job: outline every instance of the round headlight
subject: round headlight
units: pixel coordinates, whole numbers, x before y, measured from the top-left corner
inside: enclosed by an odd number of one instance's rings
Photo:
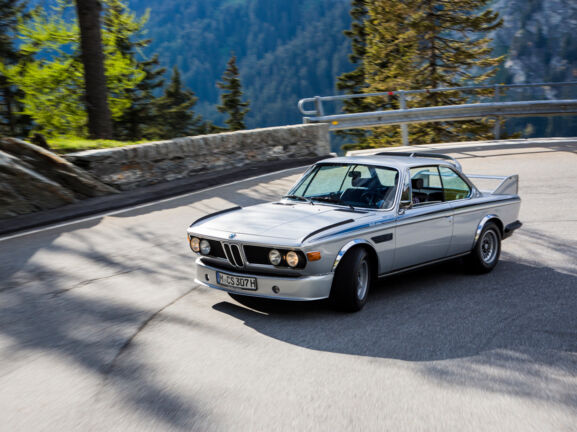
[[[201,254],[206,255],[207,255],[210,253],[211,249],[210,242],[204,239],[200,241],[200,250]]]
[[[277,266],[281,263],[282,259],[281,253],[278,250],[274,249],[268,253],[270,263],[276,266]]]
[[[299,263],[299,256],[296,252],[292,251],[291,251],[286,254],[286,260],[287,264],[291,267],[297,267]]]
[[[200,239],[195,237],[192,237],[190,240],[190,246],[193,251],[197,253],[200,251]]]

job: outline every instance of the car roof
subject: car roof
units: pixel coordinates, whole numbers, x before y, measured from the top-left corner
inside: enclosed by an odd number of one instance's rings
[[[459,167],[454,163],[448,160],[413,156],[393,156],[387,155],[385,156],[375,155],[369,156],[352,156],[336,157],[322,160],[317,163],[320,164],[355,164],[380,166],[400,169],[426,165],[439,165],[448,166],[459,169]]]

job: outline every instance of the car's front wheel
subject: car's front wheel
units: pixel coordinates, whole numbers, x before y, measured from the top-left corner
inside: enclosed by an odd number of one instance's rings
[[[356,247],[344,255],[335,272],[330,297],[332,302],[337,309],[349,312],[355,312],[361,310],[366,303],[371,285],[373,281],[373,277],[371,261],[369,254],[364,248]]]
[[[476,273],[489,273],[497,264],[500,256],[501,248],[501,234],[497,225],[492,222],[488,222],[484,227],[480,235],[478,240],[470,254],[466,257],[466,261],[470,270]]]

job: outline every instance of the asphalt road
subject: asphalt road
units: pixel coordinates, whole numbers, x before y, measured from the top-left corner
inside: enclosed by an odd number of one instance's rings
[[[467,173],[520,174],[523,228],[503,244],[502,260],[491,275],[467,276],[458,261],[383,280],[373,292],[365,309],[358,314],[338,314],[323,303],[265,303],[251,308],[235,302],[226,294],[193,285],[194,263],[185,239],[185,228],[198,216],[234,205],[249,205],[278,198],[295,181],[302,169],[286,171],[63,226],[0,239],[0,431],[138,431],[151,430],[200,431],[339,430],[382,431],[577,431],[577,145],[551,144],[459,148],[457,154]]]

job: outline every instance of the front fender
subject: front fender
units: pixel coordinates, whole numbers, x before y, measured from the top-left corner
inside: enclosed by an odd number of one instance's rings
[[[372,255],[377,260],[376,264],[378,269],[378,258],[376,252],[373,247],[371,243],[366,240],[362,239],[354,239],[345,244],[340,250],[337,255],[335,259],[334,263],[332,267],[332,272],[334,272],[338,266],[341,260],[348,250],[358,245],[364,245],[369,248]]]

